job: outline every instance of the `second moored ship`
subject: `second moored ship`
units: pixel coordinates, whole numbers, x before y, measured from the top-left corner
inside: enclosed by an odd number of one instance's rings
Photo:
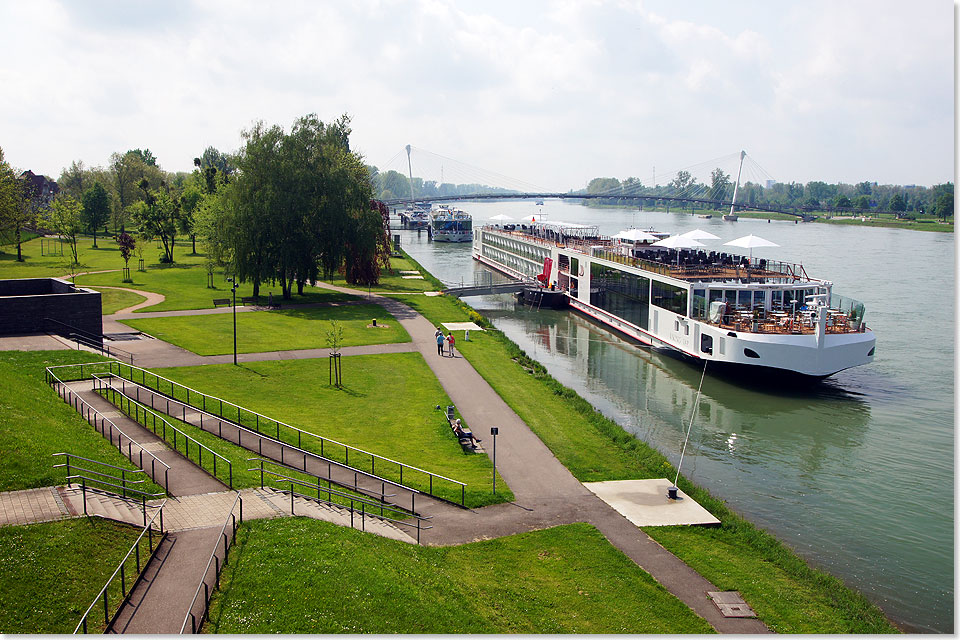
[[[473,237],[472,217],[464,211],[444,205],[440,205],[432,212],[429,227],[429,235],[432,240],[440,242],[470,242]]]

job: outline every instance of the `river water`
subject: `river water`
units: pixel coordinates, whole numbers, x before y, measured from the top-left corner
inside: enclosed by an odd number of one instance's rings
[[[873,364],[838,373],[812,389],[747,385],[707,374],[682,467],[683,474],[725,500],[731,507],[790,546],[807,559],[865,594],[905,629],[914,632],[954,632],[954,235],[950,234],[744,219],[734,223],[677,213],[647,212],[623,208],[596,209],[550,200],[543,206],[530,202],[468,203],[459,205],[473,215],[475,226],[495,215],[595,224],[605,236],[632,227],[679,233],[700,227],[722,238],[708,243],[712,250],[733,239],[753,232],[781,246],[754,251],[757,256],[802,263],[809,275],[834,281],[834,292],[866,303],[866,322],[877,334],[877,355]],[[571,311],[536,311],[516,305],[510,295],[474,297],[467,300],[561,381],[627,429],[678,462],[701,378],[701,367],[634,345]],[[401,235],[402,247],[438,278],[451,284],[490,280],[490,272],[471,259],[471,245],[429,242],[425,231],[392,231]]]

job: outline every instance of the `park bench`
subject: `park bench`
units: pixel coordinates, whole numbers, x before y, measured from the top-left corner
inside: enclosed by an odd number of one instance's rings
[[[257,302],[257,297],[242,297],[241,300],[242,306],[256,306]]]
[[[229,298],[217,298],[213,300],[213,304],[215,308],[221,306],[230,306],[231,302]]]

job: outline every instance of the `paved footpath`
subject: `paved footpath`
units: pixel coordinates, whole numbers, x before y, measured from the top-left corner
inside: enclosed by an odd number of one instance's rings
[[[497,470],[516,496],[514,502],[469,510],[447,507],[432,513],[434,528],[424,534],[424,543],[434,545],[453,545],[575,522],[587,522],[597,527],[610,541],[721,633],[769,633],[769,629],[757,619],[724,617],[705,593],[719,590],[587,489],[573,476],[464,358],[438,357],[434,335],[435,327],[422,316],[398,300],[377,295],[367,295],[364,300],[381,304],[403,325],[413,339],[403,348],[420,352],[468,424],[484,439],[493,425],[501,428],[497,443]],[[148,349],[137,354],[137,364],[150,367],[208,364],[211,360],[153,339]],[[271,354],[244,354],[242,360],[273,359],[282,354],[289,358],[293,352],[275,352]],[[394,345],[374,345],[364,348],[370,353],[394,352],[399,348]],[[303,350],[302,357],[325,357],[329,350]],[[320,287],[357,295],[356,291],[319,282]],[[179,315],[194,315],[198,312],[170,312]],[[215,357],[232,361],[232,355]]]

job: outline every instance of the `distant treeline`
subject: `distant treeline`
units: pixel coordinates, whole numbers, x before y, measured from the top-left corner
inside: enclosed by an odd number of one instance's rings
[[[774,183],[766,187],[752,182],[740,185],[736,203],[753,206],[815,211],[847,211],[867,213],[874,211],[893,212],[906,218],[927,214],[945,218],[953,214],[954,183],[950,182],[929,187],[913,185],[883,185],[868,181],[852,184],[813,181],[806,183]],[[637,205],[637,196],[643,196],[645,203],[654,204],[657,197],[674,197],[724,201],[729,202],[733,195],[733,185],[728,175],[718,168],[711,175],[711,184],[700,183],[688,173],[681,170],[669,184],[647,187],[635,176],[620,180],[616,178],[595,178],[589,182],[586,188],[570,193],[602,194],[611,196],[600,201],[605,204]]]
[[[468,184],[439,183],[431,180],[424,181],[421,177],[413,177],[413,183],[414,193],[412,197],[417,198],[479,194],[512,194],[518,191],[474,183]],[[380,173],[377,167],[368,165],[367,169],[370,175],[372,189],[378,199],[385,200],[411,197],[410,181],[406,175],[393,170]]]

